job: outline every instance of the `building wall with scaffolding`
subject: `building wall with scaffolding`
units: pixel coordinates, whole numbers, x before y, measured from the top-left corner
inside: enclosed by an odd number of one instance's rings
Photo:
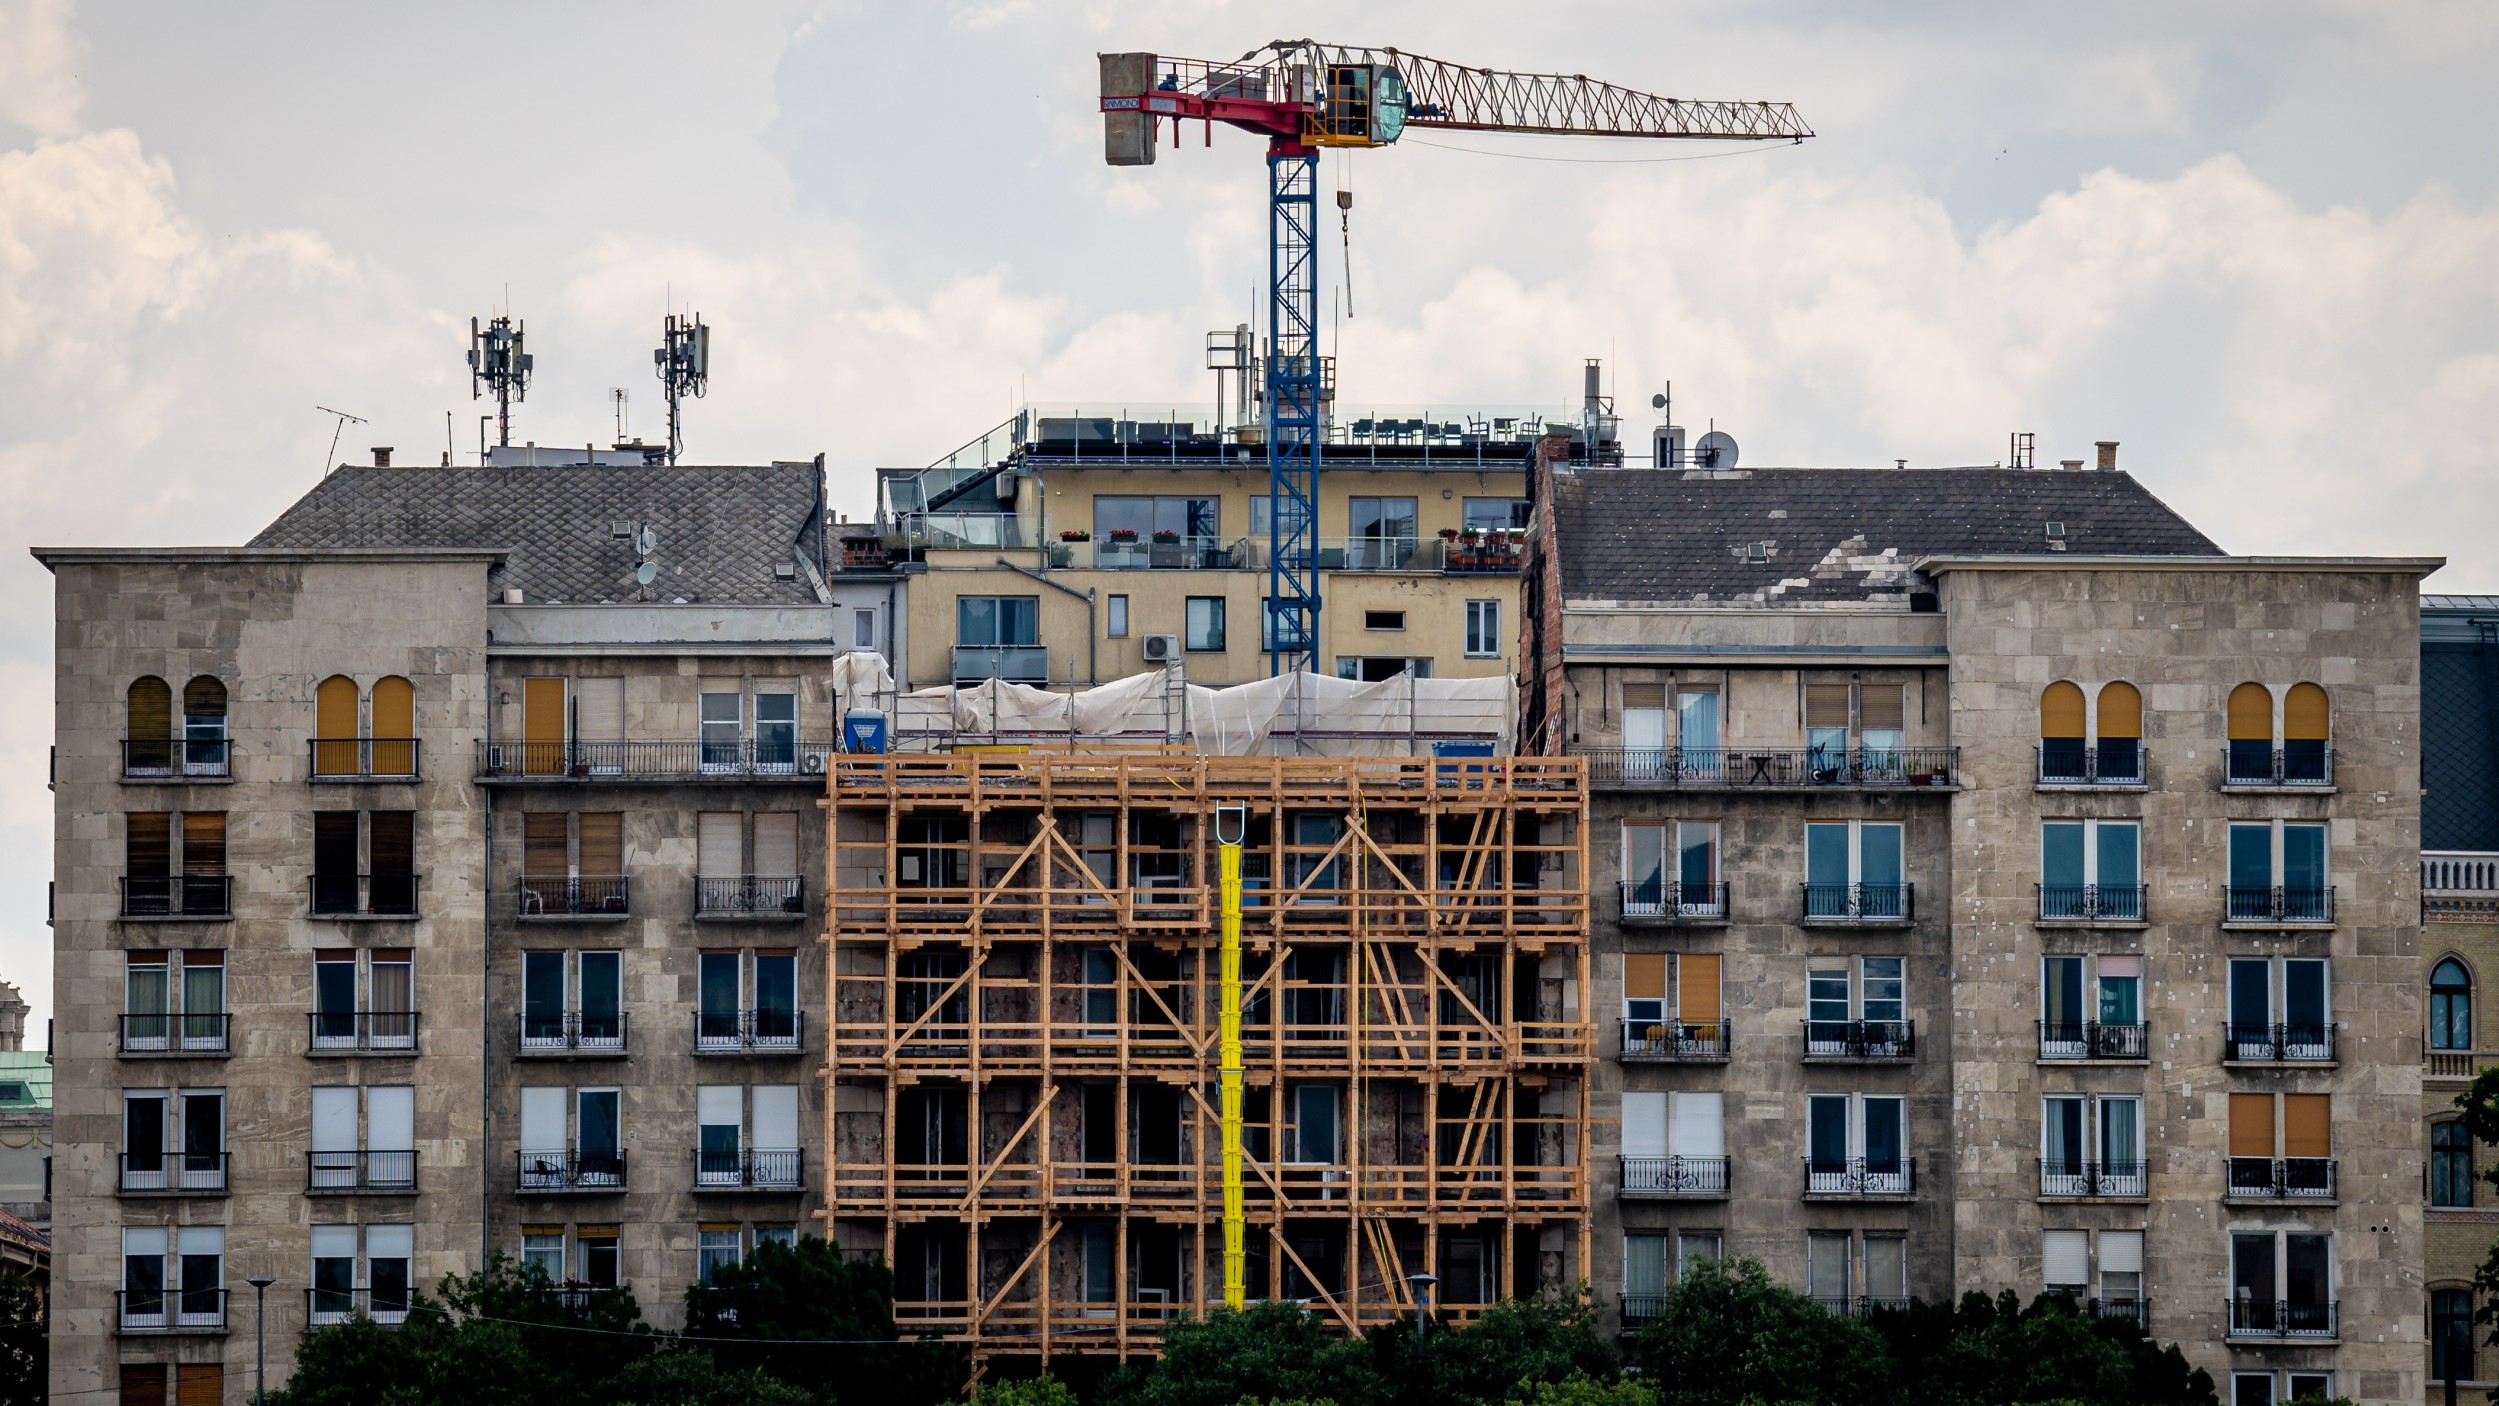
[[[1447,1313],[1577,1282],[1588,1261],[1587,783],[1577,760],[1222,757],[1167,755],[839,757],[831,765],[827,977],[837,1031],[827,1076],[828,1217],[837,1243],[896,1265],[898,1325],[971,1343],[980,1356],[1153,1351],[1164,1322],[1221,1301],[1217,1076],[1215,818],[1219,806],[1245,809],[1243,938],[1249,1296],[1300,1298],[1350,1332],[1412,1313],[1411,1274],[1434,1273]]]

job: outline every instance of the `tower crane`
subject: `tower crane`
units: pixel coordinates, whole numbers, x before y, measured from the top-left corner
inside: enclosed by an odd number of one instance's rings
[[[1693,101],[1650,95],[1578,75],[1516,73],[1465,66],[1390,48],[1331,45],[1303,39],[1271,42],[1230,64],[1134,52],[1098,54],[1108,165],[1152,165],[1163,121],[1170,119],[1176,143],[1183,123],[1222,124],[1268,138],[1270,266],[1263,428],[1272,499],[1266,632],[1271,673],[1317,668],[1319,603],[1315,506],[1323,429],[1318,335],[1317,170],[1321,150],[1391,146],[1408,128],[1655,139],[1800,141],[1813,135],[1790,104],[1764,101]]]

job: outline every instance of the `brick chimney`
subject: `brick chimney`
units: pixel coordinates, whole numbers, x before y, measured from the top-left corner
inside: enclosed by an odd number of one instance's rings
[[[2063,459],[2059,461],[2060,469],[2067,472],[2079,472],[2083,466],[2083,461],[2079,459]]]
[[[2118,441],[2095,441],[2097,453],[2097,469],[2102,472],[2114,472],[2117,468],[2117,457]]]
[[[376,446],[371,449],[373,461],[373,466],[379,468],[386,468],[390,467],[393,448],[389,446]]]

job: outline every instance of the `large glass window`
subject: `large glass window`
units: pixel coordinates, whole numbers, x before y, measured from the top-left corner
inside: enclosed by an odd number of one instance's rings
[[[1525,498],[1511,498],[1466,497],[1463,501],[1463,526],[1481,531],[1523,529],[1528,525],[1529,505]]]
[[[2041,918],[2138,920],[2142,917],[2140,877],[2140,825],[2132,820],[2043,821],[2041,846],[2042,870],[2039,911]]]
[[[1465,603],[1465,654],[1470,657],[1498,657],[1502,651],[1500,602],[1496,600],[1470,600]]]
[[[1192,597],[1186,598],[1184,647],[1191,651],[1223,651],[1226,647],[1226,599],[1222,597]]]
[[[1897,917],[1907,913],[1902,871],[1902,827],[1895,822],[1810,822],[1807,827],[1806,916],[1811,917]]]
[[[1409,497],[1349,497],[1348,539],[1344,565],[1349,569],[1390,569],[1404,565],[1415,551],[1418,537],[1416,499]]]
[[[1179,567],[1211,566],[1220,547],[1219,500],[1213,497],[1095,496],[1095,561],[1104,568]]]
[[[2474,1380],[2474,1338],[2472,1293],[2468,1288],[2435,1289],[2431,1295],[2431,1379],[2439,1382]]]
[[[1030,647],[1038,644],[1038,596],[964,596],[958,598],[958,645],[974,647]]]

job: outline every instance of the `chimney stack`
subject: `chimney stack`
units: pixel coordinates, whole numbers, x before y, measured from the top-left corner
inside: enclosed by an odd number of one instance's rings
[[[371,451],[373,459],[373,466],[379,468],[386,468],[390,467],[393,450],[392,446],[374,446]]]
[[[2097,469],[2102,472],[2114,472],[2117,468],[2117,457],[2118,441],[2095,441],[2097,452]]]
[[[2059,463],[2061,471],[2078,472],[2083,468],[2083,461],[2079,459],[2061,459]]]

